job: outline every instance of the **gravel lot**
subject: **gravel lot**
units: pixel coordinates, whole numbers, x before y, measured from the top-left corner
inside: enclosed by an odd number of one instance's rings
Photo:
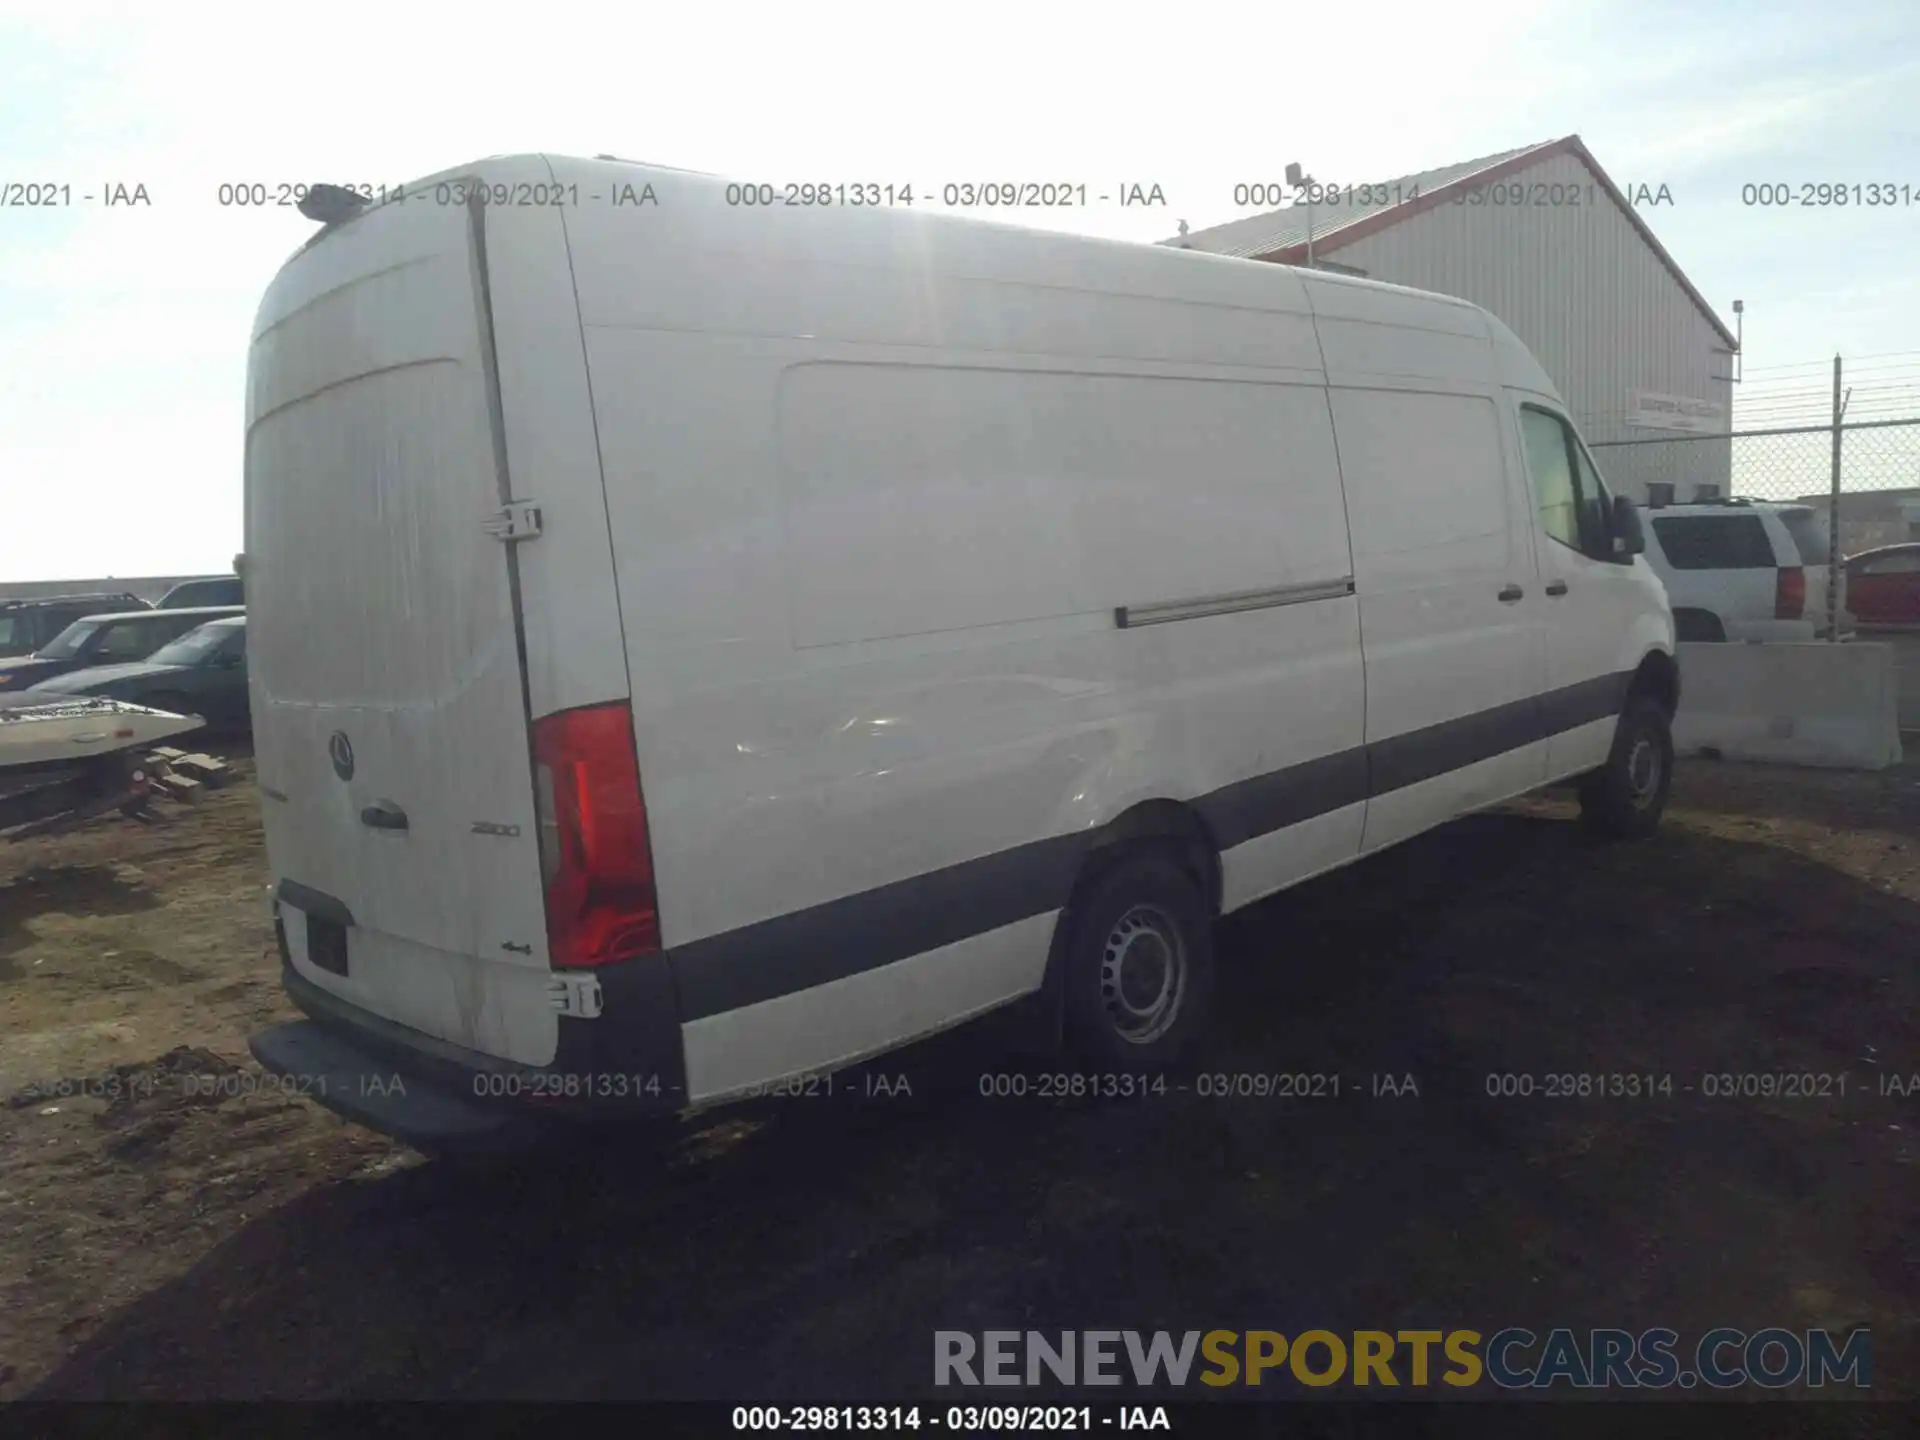
[[[1007,1067],[990,1034],[966,1030],[874,1067],[914,1094],[787,1101],[676,1136],[637,1130],[614,1150],[478,1171],[438,1164],[258,1086],[245,1035],[286,1011],[271,950],[251,767],[240,783],[147,827],[119,820],[0,852],[0,1398],[395,1397],[872,1398],[930,1394],[934,1329],[1441,1327],[1872,1327],[1876,1395],[1920,1396],[1920,1245],[1915,1226],[1920,1098],[1883,1093],[1884,1077],[1920,1075],[1920,766],[1867,776],[1686,763],[1662,835],[1630,847],[1591,843],[1556,798],[1469,819],[1236,915],[1223,925],[1221,1015],[1203,1068],[1219,1074],[1331,1073],[1344,1078],[1339,1098],[1202,1097],[1198,1086],[1137,1102],[980,1097],[979,1075]],[[1487,1077],[1572,1072],[1670,1076],[1671,1094],[1638,1097],[1494,1098]],[[1783,1072],[1846,1077],[1816,1098],[1709,1098],[1707,1076]],[[1411,1077],[1418,1095],[1374,1095],[1374,1076]]]

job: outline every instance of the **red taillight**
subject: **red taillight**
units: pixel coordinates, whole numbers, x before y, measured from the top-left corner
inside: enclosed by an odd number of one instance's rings
[[[1799,619],[1803,614],[1806,597],[1806,585],[1804,569],[1796,567],[1780,569],[1777,573],[1776,598],[1776,619]]]
[[[556,968],[594,966],[660,949],[660,933],[648,827],[634,746],[631,711],[624,702],[562,712],[537,721],[533,728],[541,854],[551,964]]]

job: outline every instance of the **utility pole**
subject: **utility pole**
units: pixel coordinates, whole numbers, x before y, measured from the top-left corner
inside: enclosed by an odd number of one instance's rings
[[[1315,184],[1313,177],[1305,173],[1298,162],[1290,162],[1286,168],[1285,175],[1288,184],[1297,189],[1305,188],[1307,198],[1307,209],[1306,268],[1313,268],[1313,235],[1314,213],[1313,188]]]
[[[1842,357],[1836,352],[1833,364],[1831,467],[1829,517],[1829,559],[1826,603],[1830,642],[1840,641],[1840,614],[1839,597],[1841,572],[1840,509],[1842,463],[1842,419],[1846,402],[1842,387]]]

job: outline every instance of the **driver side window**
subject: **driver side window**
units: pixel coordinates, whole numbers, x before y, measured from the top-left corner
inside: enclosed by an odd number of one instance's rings
[[[1608,519],[1611,500],[1589,458],[1566,422],[1551,412],[1531,406],[1521,406],[1520,416],[1526,460],[1532,483],[1541,530],[1554,541],[1598,561],[1612,559]]]
[[[1577,487],[1562,426],[1557,418],[1543,411],[1523,406],[1521,420],[1527,462],[1532,481],[1541,528],[1552,539],[1571,548],[1580,549]]]

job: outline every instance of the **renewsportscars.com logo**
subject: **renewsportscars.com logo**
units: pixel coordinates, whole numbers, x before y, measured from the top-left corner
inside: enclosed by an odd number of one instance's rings
[[[1687,1347],[1673,1329],[1552,1329],[1544,1335],[1512,1326],[1485,1337],[1476,1330],[1307,1330],[1291,1337],[1276,1331],[1139,1332],[935,1331],[935,1383],[939,1386],[1168,1386],[1253,1387],[1294,1384],[1316,1388],[1343,1385],[1368,1389],[1494,1386],[1507,1389],[1733,1388],[1749,1384],[1770,1389],[1871,1384],[1871,1332],[1859,1328],[1838,1336],[1826,1330],[1712,1328]]]

